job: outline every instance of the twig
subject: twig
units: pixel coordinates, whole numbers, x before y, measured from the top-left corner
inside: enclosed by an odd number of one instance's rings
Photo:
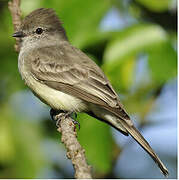
[[[14,1],[9,1],[8,6],[9,9],[12,17],[13,27],[14,25],[14,31],[17,31],[19,28],[21,24],[21,15],[20,4],[20,0],[12,0]],[[19,52],[20,50],[20,39],[17,39],[16,37],[16,43],[14,47],[16,52]]]
[[[65,146],[67,150],[67,156],[70,160],[71,159],[73,166],[75,170],[75,178],[80,179],[85,179],[92,178],[91,173],[91,167],[87,164],[85,156],[85,151],[81,146],[77,139],[77,136],[75,124],[72,121],[71,117],[66,117],[64,112],[63,116],[61,113],[60,116],[59,127],[57,130],[62,134],[61,138],[61,142],[64,143]]]
[[[85,152],[83,148],[81,146],[77,139],[77,134],[75,130],[75,126],[72,119],[69,117],[64,116],[63,117],[61,113],[56,116],[60,115],[59,127],[57,130],[62,134],[61,138],[61,142],[63,142],[67,150],[67,157],[71,160],[75,170],[75,178],[82,179],[92,178],[91,174],[90,173],[91,169],[89,165],[87,165],[87,164],[84,152]],[[12,17],[13,27],[14,25],[14,29],[16,32],[19,28],[21,24],[21,15],[20,4],[20,0],[13,0],[8,3],[8,7],[11,13]],[[20,50],[20,43],[19,39],[16,39],[15,50],[17,52],[21,51]]]

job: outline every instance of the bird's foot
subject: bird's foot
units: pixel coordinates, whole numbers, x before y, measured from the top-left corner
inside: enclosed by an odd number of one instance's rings
[[[75,112],[67,112],[66,115],[68,115],[64,117],[70,116],[72,120],[72,122],[75,124],[73,125],[78,125],[78,126],[80,130],[80,123],[76,120],[77,116],[77,113]]]
[[[78,125],[80,131],[80,124],[76,119],[75,121],[72,117],[72,123],[73,121],[74,125]]]
[[[77,123],[80,130],[80,124],[79,122],[75,120],[73,120],[77,118],[77,114],[75,112],[69,111],[57,110],[51,109],[50,111],[50,115],[52,120],[55,121],[57,127],[59,127],[59,123],[60,123],[62,117],[67,118],[67,117],[71,117],[72,121],[76,126]]]

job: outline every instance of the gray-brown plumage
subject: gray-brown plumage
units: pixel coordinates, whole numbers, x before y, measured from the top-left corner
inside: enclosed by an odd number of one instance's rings
[[[22,46],[20,51],[18,64],[20,73],[25,82],[37,97],[54,109],[59,110],[82,112],[85,112],[93,116],[110,124],[125,135],[130,134],[149,154],[158,165],[160,169],[165,176],[169,174],[167,169],[155,153],[147,142],[135,127],[123,107],[116,92],[114,90],[104,74],[98,66],[87,56],[79,50],[71,45],[68,41],[61,23],[53,10],[41,8],[34,11],[24,19],[20,32],[15,33],[14,36],[22,38]]]

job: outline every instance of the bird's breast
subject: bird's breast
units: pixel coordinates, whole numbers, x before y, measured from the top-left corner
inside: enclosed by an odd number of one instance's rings
[[[51,108],[59,110],[71,111],[80,112],[84,111],[88,111],[88,107],[86,103],[82,100],[73,96],[70,95],[57,90],[50,87],[44,84],[40,81],[35,78],[30,71],[25,61],[24,60],[24,55],[22,50],[21,53],[19,55],[18,65],[19,71],[22,77],[22,78],[25,82],[25,83],[40,100],[51,107]]]

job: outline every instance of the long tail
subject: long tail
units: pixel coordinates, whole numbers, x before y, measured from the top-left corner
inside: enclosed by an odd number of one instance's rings
[[[153,150],[150,146],[149,144],[140,133],[132,124],[132,126],[128,124],[128,123],[123,120],[120,120],[120,122],[122,125],[127,131],[138,143],[151,157],[155,162],[158,166],[163,174],[166,176],[168,176],[169,173],[168,172],[167,168],[165,166]]]

